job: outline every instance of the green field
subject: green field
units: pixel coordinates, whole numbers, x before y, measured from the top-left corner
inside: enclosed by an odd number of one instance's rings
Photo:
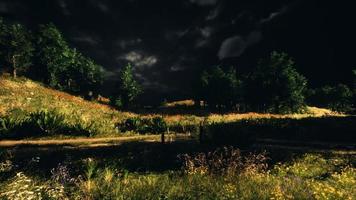
[[[152,110],[129,112],[118,111],[105,104],[106,99],[100,99],[94,102],[50,89],[27,79],[14,79],[2,77],[0,81],[0,151],[0,199],[201,199],[356,199],[356,185],[355,118],[322,109],[309,107],[308,113],[284,115],[249,113],[212,113],[190,109],[191,101],[169,103],[159,108]],[[161,143],[161,133],[165,133],[165,143]]]

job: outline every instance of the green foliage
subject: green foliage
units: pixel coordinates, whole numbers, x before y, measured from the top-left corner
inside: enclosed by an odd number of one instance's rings
[[[232,68],[225,72],[221,67],[216,67],[209,71],[205,71],[201,74],[199,87],[197,92],[199,97],[203,99],[207,103],[209,107],[214,108],[220,108],[224,107],[231,108],[242,102],[242,94],[241,81],[237,77],[236,71]]]
[[[294,160],[293,162],[281,164],[276,165],[273,170],[273,173],[283,177],[284,176],[289,175],[306,178],[322,178],[326,176],[331,172],[341,165],[345,165],[341,159],[326,159],[320,155],[306,154],[301,157]]]
[[[131,64],[127,64],[121,71],[119,77],[119,90],[117,94],[111,98],[111,104],[119,108],[124,108],[126,109],[133,105],[134,102],[138,96],[138,95],[142,93],[142,89],[135,79],[133,71]]]
[[[154,134],[159,134],[164,132],[167,131],[167,124],[163,118],[161,117],[147,118],[133,117],[127,119],[122,123],[118,124],[119,129],[124,132],[127,131],[133,131],[137,132],[141,134],[145,134],[149,133]]]
[[[61,32],[52,24],[46,25],[40,25],[39,28],[38,35],[37,33],[36,54],[38,67],[34,69],[34,73],[37,73],[37,75],[41,75],[37,78],[42,78],[42,81],[46,82],[52,87],[56,87],[60,84],[61,80],[61,75],[63,75],[67,68],[70,64],[71,58],[71,54],[70,49]]]
[[[252,109],[260,111],[278,113],[284,113],[299,112],[303,110],[305,106],[304,99],[304,93],[306,88],[307,82],[304,76],[303,76],[297,72],[294,61],[286,53],[272,52],[268,59],[260,61],[257,67],[248,79],[246,93],[246,102],[250,105]]]
[[[21,120],[18,120],[14,118],[8,117],[3,117],[1,118],[0,119],[0,135],[2,136],[6,136],[11,133],[11,132],[15,130],[16,127],[21,126],[22,122]]]
[[[264,155],[258,155],[242,156],[238,150],[232,151],[221,150],[204,154],[200,153],[196,155],[184,155],[184,164],[183,174],[179,172],[147,173],[141,174],[133,173],[113,168],[110,166],[104,167],[90,166],[92,161],[87,164],[89,169],[85,176],[80,181],[77,188],[78,193],[71,194],[80,199],[201,199],[219,199],[223,200],[234,199],[354,199],[356,188],[354,184],[356,180],[355,176],[356,172],[354,167],[349,166],[333,167],[329,168],[329,162],[333,162],[333,159],[328,160],[320,156],[307,154],[301,158],[287,164],[275,166],[271,171],[266,169],[267,163]],[[311,169],[311,173],[306,175],[303,171],[306,169]],[[324,163],[328,163],[327,167],[323,166]],[[284,174],[283,171],[289,172]]]
[[[0,117],[0,138],[22,138],[26,137],[49,136],[53,136],[61,134],[63,135],[78,136],[76,135],[93,136],[99,134],[105,134],[112,131],[114,129],[113,124],[104,120],[92,121],[85,121],[79,118],[65,115],[56,110],[41,110],[33,112],[24,114],[16,114],[20,111],[15,111],[10,113],[5,117]]]
[[[97,92],[98,88],[103,83],[103,71],[102,67],[94,63],[91,59],[87,58],[75,49],[70,48],[60,31],[52,24],[41,25],[39,30],[37,42],[37,55],[39,64],[41,67],[38,71],[40,75],[45,76],[44,81],[48,83],[50,86],[64,90],[86,95],[91,92]]]
[[[325,86],[321,88],[318,88],[314,90],[309,90],[308,98],[308,102],[309,104],[321,107],[328,108],[334,111],[343,112],[348,112],[352,110],[352,103],[353,93],[351,89],[347,86],[343,84],[339,84],[335,86]]]
[[[32,63],[32,57],[34,48],[33,48],[31,32],[27,31],[25,27],[20,24],[15,24],[9,25],[5,23],[0,18],[0,56],[2,57],[2,61],[1,65],[9,65],[7,68],[11,69],[12,74],[15,78],[18,72],[26,72]]]
[[[26,126],[28,126],[28,131],[34,133],[42,135],[52,135],[56,133],[58,133],[58,131],[62,129],[65,123],[65,116],[62,114],[54,110],[50,111],[49,111],[43,110],[45,111],[40,111],[32,113],[29,115],[29,119],[25,122]]]

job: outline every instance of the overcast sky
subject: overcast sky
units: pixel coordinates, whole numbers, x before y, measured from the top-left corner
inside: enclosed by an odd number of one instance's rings
[[[255,66],[259,58],[266,56],[271,50],[279,50],[287,52],[296,59],[299,71],[306,75],[312,85],[317,85],[346,80],[352,68],[356,68],[355,58],[356,33],[354,29],[356,15],[351,5],[337,4],[332,1],[300,0],[191,0],[41,0],[0,0],[0,15],[8,20],[24,23],[33,30],[38,24],[52,22],[59,27],[72,46],[77,48],[105,67],[107,80],[113,80],[117,77],[117,73],[123,65],[129,62],[134,66],[136,75],[145,87],[161,92],[170,90],[182,94],[189,93],[191,81],[202,69],[221,64],[234,66],[240,71],[248,71]]]

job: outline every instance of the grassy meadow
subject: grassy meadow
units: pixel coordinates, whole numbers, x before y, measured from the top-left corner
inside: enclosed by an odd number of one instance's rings
[[[144,119],[151,119],[157,117],[162,118],[172,132],[190,132],[198,127],[201,123],[205,124],[220,123],[229,123],[247,119],[276,118],[285,118],[298,119],[314,117],[325,117],[332,116],[339,117],[344,115],[324,109],[309,107],[306,113],[281,115],[275,114],[247,113],[211,113],[206,111],[196,110],[191,106],[193,102],[189,100],[177,102],[168,103],[160,108],[141,112],[126,112],[118,111],[105,104],[105,99],[102,98],[97,101],[87,101],[80,97],[48,88],[41,84],[24,78],[16,79],[5,77],[1,77],[0,82],[0,118],[10,118],[2,121],[8,122],[10,127],[15,126],[32,114],[37,115],[44,115],[49,118],[54,120],[60,118],[62,124],[66,124],[65,128],[52,127],[56,126],[55,122],[50,122],[47,126],[56,131],[44,131],[45,134],[36,135],[36,138],[80,137],[87,136],[96,137],[119,136],[123,136],[123,131],[117,128],[119,124],[124,124],[127,119],[137,118]],[[0,137],[11,138],[30,138],[34,136],[27,132],[13,135],[9,134],[1,134]],[[124,131],[125,135],[130,134],[135,134],[135,131]],[[46,134],[47,132],[55,132],[55,134]],[[42,111],[50,113],[41,113]]]
[[[16,79],[0,77],[0,140],[14,139],[31,140],[31,145],[0,147],[0,199],[78,199],[82,200],[111,199],[299,199],[356,199],[356,153],[354,149],[355,118],[325,109],[309,107],[305,113],[284,115],[253,113],[212,113],[194,108],[191,100],[168,103],[159,108],[142,111],[123,112],[114,109],[105,103],[105,99],[90,101],[62,92],[50,89],[41,84],[24,78]],[[302,149],[284,147],[277,149],[255,144],[258,139],[280,139],[299,142],[339,142],[343,148],[336,149],[331,145],[321,149],[311,146]],[[173,134],[177,133],[192,137],[161,143],[159,134],[169,131]],[[83,140],[80,144],[93,144],[72,146],[59,139],[79,139],[87,138],[108,139],[92,142]],[[57,144],[35,142],[44,139],[58,139]],[[148,135],[150,141],[138,138],[140,134]],[[126,139],[125,136],[137,136],[136,140]],[[204,131],[204,137],[198,139],[200,131]],[[123,140],[111,141],[120,136]]]

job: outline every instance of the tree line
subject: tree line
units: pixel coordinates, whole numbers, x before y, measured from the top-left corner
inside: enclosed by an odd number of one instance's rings
[[[258,62],[257,66],[249,74],[240,74],[233,68],[225,68],[220,66],[216,66],[202,72],[198,80],[195,84],[194,98],[197,105],[217,110],[225,109],[223,110],[252,111],[274,113],[287,113],[304,112],[307,105],[322,107],[331,109],[335,111],[348,112],[355,110],[356,102],[356,70],[353,71],[354,81],[352,89],[344,84],[339,84],[332,86],[324,86],[320,88],[308,88],[308,82],[306,78],[296,70],[296,66],[294,60],[286,53],[273,51],[269,57]]]
[[[54,24],[39,25],[35,31],[31,31],[27,29],[21,24],[11,24],[7,23],[2,19],[0,19],[0,70],[10,72],[15,79],[19,74],[24,75],[47,84],[52,87],[60,90],[67,91],[77,94],[91,96],[94,92],[98,92],[98,87],[103,83],[103,67],[97,64],[91,59],[85,56],[76,49],[71,47],[64,38],[62,34]]]
[[[202,72],[193,85],[194,90],[193,97],[197,105],[214,110],[222,110],[252,111],[276,113],[286,113],[303,112],[307,104],[331,109],[337,111],[348,112],[355,110],[356,100],[356,70],[352,71],[354,79],[351,88],[344,84],[311,89],[307,85],[307,79],[297,71],[294,60],[286,53],[273,51],[269,57],[258,62],[257,66],[249,74],[239,74],[234,67],[228,68],[216,66]],[[0,71],[8,71],[15,77],[20,74],[42,82],[54,88],[89,97],[99,94],[99,90],[104,80],[104,68],[68,44],[60,30],[53,24],[39,25],[37,29],[32,32],[22,25],[7,23],[0,17]],[[129,108],[134,106],[137,98],[142,92],[142,88],[135,78],[132,66],[129,64],[120,71],[117,88],[110,99],[110,104],[118,108]]]

